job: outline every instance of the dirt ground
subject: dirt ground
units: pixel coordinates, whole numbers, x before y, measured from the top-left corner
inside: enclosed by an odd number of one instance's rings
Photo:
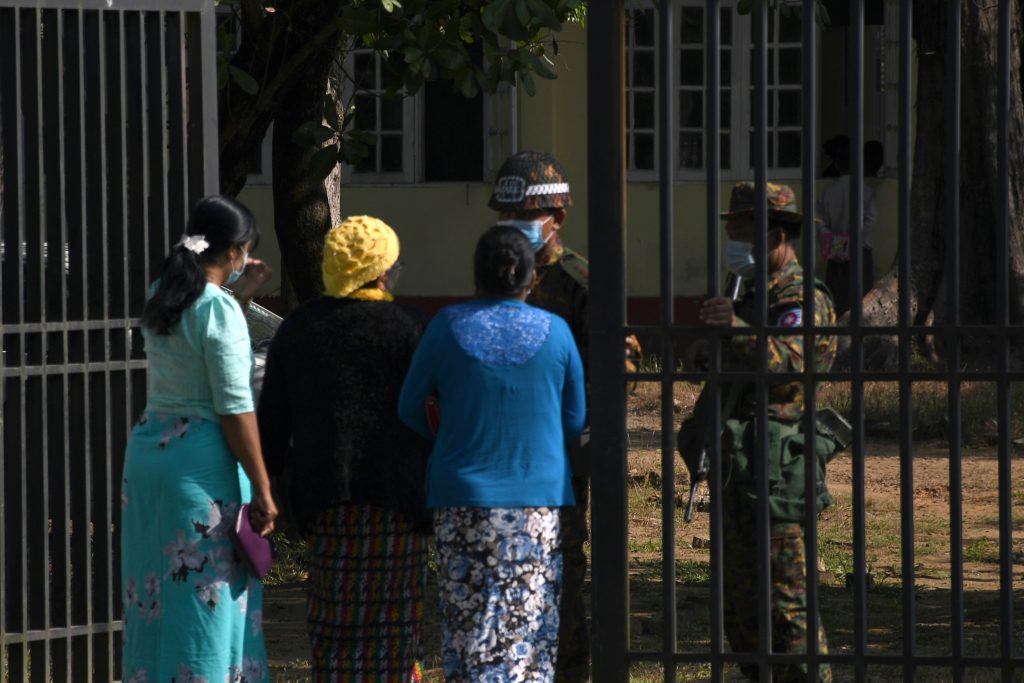
[[[949,450],[941,443],[915,445],[914,472],[915,566],[915,602],[919,653],[949,655],[951,638],[951,591],[949,549]],[[890,443],[869,443],[865,449],[865,526],[867,534],[867,567],[872,583],[866,598],[869,649],[877,653],[899,653],[902,641],[902,599],[900,513],[900,471],[897,445]],[[998,555],[998,465],[992,448],[965,448],[963,498],[965,652],[971,655],[998,655],[999,574]],[[630,451],[631,632],[633,649],[656,649],[661,643],[660,452],[639,446]],[[820,575],[822,609],[832,652],[853,652],[854,592],[846,586],[846,575],[852,572],[852,457],[844,453],[829,466],[829,484],[837,503],[821,516],[819,552],[826,568]],[[708,551],[693,539],[707,539],[707,514],[698,514],[690,526],[677,519],[677,596],[680,650],[698,651],[708,647]],[[304,594],[300,582],[268,588],[264,610],[265,631],[276,683],[308,681],[308,645],[304,625]],[[1024,459],[1018,454],[1013,461],[1015,582],[1018,589],[1024,581]],[[438,665],[439,641],[436,605],[428,598],[427,680],[441,681]],[[704,679],[700,668],[679,671],[680,680]],[[677,473],[677,503],[688,489],[684,473]],[[660,680],[660,670],[644,676],[642,667],[633,680]],[[1024,592],[1015,591],[1016,614],[1024,613]],[[999,680],[979,672],[967,680]],[[1024,650],[1024,635],[1018,626],[1019,656]],[[943,680],[942,674],[935,672],[919,680]],[[848,680],[850,672],[836,671],[837,680]],[[888,680],[880,671],[870,680]]]

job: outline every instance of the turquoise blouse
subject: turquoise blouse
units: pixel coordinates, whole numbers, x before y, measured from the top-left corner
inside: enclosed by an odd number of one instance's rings
[[[147,328],[142,328],[149,365],[149,387],[147,412],[183,416],[196,416],[216,422],[220,415],[232,415],[254,411],[254,404],[251,387],[253,356],[245,318],[237,301],[217,286],[207,283],[204,291],[194,303],[182,313],[180,322],[170,335],[160,335]]]

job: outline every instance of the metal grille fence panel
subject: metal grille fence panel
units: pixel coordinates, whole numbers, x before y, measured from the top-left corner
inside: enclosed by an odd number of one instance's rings
[[[815,681],[817,664],[825,661],[843,669],[842,679],[873,680],[873,671],[894,670],[904,680],[1020,680],[1024,673],[1019,637],[1015,638],[1011,388],[1024,374],[1010,364],[1010,339],[1020,332],[1010,319],[1010,126],[1011,61],[1018,4],[1002,0],[987,9],[998,13],[997,72],[998,159],[995,320],[991,325],[962,325],[960,196],[962,67],[960,49],[945,50],[944,116],[947,123],[942,145],[945,186],[943,192],[948,290],[946,318],[934,328],[916,324],[911,309],[911,206],[914,58],[912,0],[783,3],[661,0],[628,3],[621,0],[588,4],[588,180],[589,240],[592,271],[591,327],[594,679],[600,683],[628,681],[631,667],[643,662],[660,664],[666,682],[676,680],[678,665],[702,663],[717,682],[735,662],[756,664],[760,680],[770,680],[772,664],[800,661],[808,665],[807,681]],[[807,347],[822,333],[848,336],[850,344],[849,370],[767,373],[767,336],[784,330],[768,321],[766,287],[759,287],[756,319],[748,321],[759,340],[754,369],[722,371],[722,332],[674,320],[674,244],[688,239],[684,229],[674,223],[674,185],[681,167],[673,133],[678,133],[678,69],[693,72],[673,48],[682,13],[703,11],[703,106],[707,293],[721,292],[720,260],[722,169],[728,168],[717,142],[721,133],[721,9],[753,8],[749,20],[749,97],[731,88],[731,107],[749,108],[751,174],[759,190],[756,216],[757,282],[766,283],[766,180],[774,179],[767,162],[780,154],[770,128],[779,122],[769,91],[775,80],[770,51],[772,14],[780,5],[801,12],[801,180],[804,212],[800,259],[805,271],[814,272],[817,247],[812,193],[818,173],[821,44],[816,12],[825,4],[846,26],[846,132],[850,139],[850,225],[863,223],[865,126],[865,7],[873,5],[893,23],[895,63],[888,63],[900,91],[886,123],[899,131],[893,174],[899,184],[894,222],[898,227],[898,319],[894,325],[868,327],[856,295],[847,327],[814,327],[814,278],[805,279],[802,337]],[[849,385],[852,424],[849,601],[850,638],[846,651],[817,654],[817,625],[821,596],[818,572],[819,517],[809,498],[805,521],[809,655],[771,653],[769,522],[766,445],[768,383],[782,379],[803,382],[808,404],[803,424],[813,453],[817,385],[827,381]],[[722,459],[717,442],[710,452],[709,630],[700,651],[680,652],[677,631],[675,469],[673,383],[700,380],[720,399],[722,382],[745,381],[757,388],[759,433],[756,442],[758,544],[750,551],[759,569],[756,611],[762,644],[756,653],[731,653],[723,633]],[[627,21],[634,11],[657,19],[655,99],[656,158],[660,222],[660,319],[656,326],[629,325],[626,317],[626,257],[627,125]],[[641,651],[631,646],[626,406],[625,382],[658,382],[661,396],[661,648]],[[915,461],[913,387],[922,382],[940,383],[945,387],[948,429],[949,621],[948,655],[924,651],[920,647],[915,530]],[[994,653],[980,657],[965,650],[965,578],[963,385],[969,381],[994,384],[997,428],[993,454],[998,460],[998,603],[989,626]],[[900,632],[886,653],[870,647],[865,431],[865,383],[890,382],[898,384],[899,574]],[[622,367],[622,337],[637,332],[658,345],[659,370],[625,376]],[[713,342],[709,371],[679,370],[673,342],[699,335]],[[867,338],[883,334],[898,340],[898,368],[880,373],[864,367]],[[915,366],[912,340],[926,333],[942,338],[947,352],[942,364],[921,370]],[[994,339],[995,357],[987,367],[964,366],[963,341],[984,336]],[[947,45],[962,45],[962,2],[953,0],[935,4],[943,14]],[[853,228],[851,237],[851,290],[862,291],[862,236]],[[805,490],[815,491],[814,458],[807,458]],[[716,402],[713,424],[721,425],[721,405]]]
[[[120,678],[119,477],[128,432],[145,401],[145,364],[137,322],[152,275],[185,223],[188,208],[199,196],[217,191],[216,90],[211,2],[2,1],[0,7],[0,299],[2,438],[0,442],[0,641],[4,681],[110,681]]]

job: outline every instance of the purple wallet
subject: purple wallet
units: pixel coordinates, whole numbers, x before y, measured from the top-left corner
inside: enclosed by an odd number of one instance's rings
[[[263,537],[253,530],[251,525],[249,504],[242,504],[231,534],[235,546],[242,559],[252,572],[262,580],[272,567],[274,559],[273,547],[269,538]]]

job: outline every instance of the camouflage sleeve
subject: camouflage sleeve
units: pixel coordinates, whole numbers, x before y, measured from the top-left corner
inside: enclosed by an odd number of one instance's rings
[[[837,354],[837,340],[835,335],[820,335],[816,336],[815,351],[816,358],[815,363],[817,370],[826,371],[831,368]],[[815,291],[815,326],[822,327],[833,326],[837,323],[833,301],[827,292],[819,288]]]
[[[803,370],[804,348],[802,335],[770,335],[767,341],[767,371],[772,372],[799,372]],[[752,368],[757,367],[757,334],[740,334],[729,338],[727,364],[733,367]],[[769,310],[769,324],[787,327],[802,327],[802,310],[798,305],[777,307]],[[734,320],[734,327],[750,330],[749,324],[737,316]]]

